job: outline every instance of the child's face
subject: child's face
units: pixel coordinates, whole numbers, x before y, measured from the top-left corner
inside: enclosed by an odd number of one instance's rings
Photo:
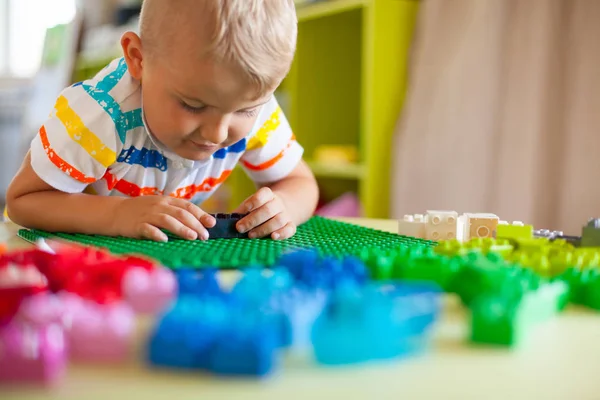
[[[273,90],[257,98],[255,89],[240,78],[240,74],[230,67],[206,61],[199,61],[191,57],[185,57],[185,53],[181,53],[167,61],[158,57],[144,63],[141,77],[144,114],[148,127],[153,135],[165,146],[180,156],[192,160],[202,160],[208,158],[219,149],[234,144],[249,134],[262,105],[272,97]]]

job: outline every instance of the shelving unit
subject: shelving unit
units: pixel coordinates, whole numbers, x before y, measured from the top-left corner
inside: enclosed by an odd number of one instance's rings
[[[346,192],[356,192],[362,205],[365,218],[385,218],[389,216],[391,149],[392,137],[404,101],[409,50],[418,8],[418,0],[318,0],[297,6],[299,25],[297,52],[291,71],[276,94],[299,141],[305,149],[305,158],[318,179],[323,199],[329,201]],[[356,163],[337,164],[314,160],[314,151],[320,145],[353,145],[358,149],[359,159]],[[239,168],[226,181],[224,191],[229,196],[230,210],[238,206],[254,189],[254,185]],[[80,60],[79,77],[90,76],[104,66],[106,62]]]
[[[402,108],[406,86],[406,76],[409,53],[419,2],[412,0],[324,0],[298,6],[299,32],[296,57],[292,68],[277,95],[299,141],[305,149],[305,158],[318,179],[324,199],[328,201],[346,192],[356,192],[362,204],[365,218],[385,218],[389,216],[391,149],[393,133]],[[359,162],[352,164],[329,164],[312,160],[317,145],[356,145],[360,155]],[[233,208],[251,193],[254,187],[241,171],[236,171],[229,182]]]

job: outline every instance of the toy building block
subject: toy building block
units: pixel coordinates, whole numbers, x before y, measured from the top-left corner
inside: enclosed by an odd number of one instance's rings
[[[457,239],[459,231],[458,222],[458,213],[455,211],[427,211],[425,218],[425,238],[429,240],[433,240],[437,241]]]
[[[424,239],[426,234],[425,233],[425,225],[426,225],[424,216],[421,214],[417,214],[413,215],[405,215],[399,222],[398,234],[401,235],[411,237],[420,238]]]
[[[218,337],[211,349],[208,364],[208,371],[218,375],[251,376],[265,377],[277,367],[277,351],[279,345],[276,326],[267,322],[263,324],[259,323],[246,327],[236,324],[230,324]]]
[[[55,234],[48,232],[33,230],[18,230],[19,236],[27,241],[34,242],[40,238],[59,238],[63,240],[106,249],[117,254],[139,254],[157,261],[162,265],[172,268],[188,267],[199,268],[211,267],[223,269],[241,268],[258,264],[268,267],[276,266],[277,258],[291,250],[314,250],[320,254],[340,258],[349,255],[357,255],[364,248],[390,249],[418,244],[432,247],[435,243],[422,239],[403,236],[390,232],[386,232],[317,216],[315,216],[297,228],[297,233],[292,237],[285,240],[234,240],[230,241],[200,240],[191,241],[171,236],[169,241],[160,243],[147,240],[64,233]]]
[[[526,225],[520,221],[515,221],[509,224],[505,221],[499,221],[496,230],[496,238],[513,239],[513,240],[520,239],[533,239],[533,225]]]
[[[427,286],[415,286],[387,282],[362,286],[350,282],[333,290],[330,300],[313,327],[313,347],[315,358],[320,364],[335,365],[361,363],[376,360],[390,359],[422,350],[428,336],[427,332],[439,312],[438,291]]]
[[[449,290],[457,294],[465,306],[470,306],[479,296],[497,293],[511,294],[514,290],[521,291],[534,287],[539,284],[540,278],[531,269],[512,264],[506,261],[499,255],[495,253],[482,254],[480,253],[470,253],[460,259],[462,265],[452,279],[448,284]]]
[[[66,331],[70,356],[77,360],[108,362],[124,361],[130,354],[135,326],[134,313],[130,306],[123,302],[116,302],[105,305],[98,304],[92,301],[78,298],[73,295],[65,298],[66,306],[71,317],[70,326]]]
[[[564,235],[563,231],[552,231],[545,229],[541,229],[539,230],[534,230],[533,233],[534,237],[539,238],[543,238],[547,239],[551,241],[563,241],[572,245],[572,246],[579,247],[581,244],[581,240],[582,240],[581,236],[568,235]]]
[[[177,281],[174,274],[171,270],[164,268],[156,268],[149,271],[143,268],[136,267],[129,270],[124,274],[122,283],[124,298],[136,313],[149,314],[155,315],[163,311],[173,300],[177,293]]]
[[[465,213],[460,217],[462,225],[462,240],[466,241],[477,238],[493,238],[496,231],[499,219],[495,214],[485,213]]]
[[[201,297],[193,295],[184,295],[178,299],[174,307],[161,318],[150,337],[148,358],[152,365],[165,367],[209,371],[217,374],[232,375],[244,375],[265,376],[276,367],[276,351],[279,347],[277,327],[274,320],[256,310],[254,314],[243,313],[241,309],[236,308],[236,303],[229,303],[213,297]]]
[[[276,326],[278,347],[301,349],[306,348],[310,343],[310,331],[315,320],[323,308],[327,298],[326,294],[327,290],[335,285],[334,279],[315,279],[316,286],[308,286],[299,281],[293,281],[290,273],[284,266],[273,269],[271,274],[265,274],[264,270],[252,269],[246,270],[244,275],[231,290],[232,301],[237,302],[236,307],[242,310],[241,312],[247,315],[256,315],[257,309],[263,316],[272,319]],[[322,265],[322,270],[327,271],[327,267]]]
[[[600,310],[600,274],[597,269],[589,270],[589,276],[587,277],[587,281],[584,287],[583,301],[582,303],[586,306],[595,310]]]
[[[0,256],[0,324],[5,321],[9,321],[17,312],[23,300],[32,295],[43,292],[48,291],[48,284],[45,278],[33,264],[22,265],[18,265],[7,260]]]
[[[351,280],[361,284],[367,281],[369,277],[369,270],[363,261],[357,257],[349,256],[345,256],[340,258],[328,257],[321,257],[316,251],[295,251],[282,255],[279,259],[277,264],[289,271],[290,275],[298,284],[310,289],[325,289],[329,290],[337,285],[342,281]],[[368,248],[364,256],[368,260],[372,257],[372,253]]]
[[[222,307],[222,303],[213,299],[209,300],[194,296],[186,295],[181,295],[171,309],[159,318],[150,336],[147,351],[148,362],[153,366],[183,369],[208,369],[208,362],[211,348],[217,336],[223,328],[226,320],[226,309]]]
[[[401,280],[412,281],[433,282],[446,291],[449,287],[449,284],[460,267],[459,263],[447,256],[437,254],[432,248],[428,248],[420,252],[408,251],[400,253],[395,259],[394,262],[392,278]]]
[[[547,283],[534,290],[527,291],[514,297],[491,294],[480,297],[472,304],[471,335],[471,342],[509,346],[515,346],[520,344],[533,326],[550,318],[562,310],[567,302],[568,294],[568,287],[561,280],[551,283]]]
[[[16,385],[28,383],[51,385],[58,383],[65,375],[67,363],[67,353],[63,329],[59,324],[41,325],[30,325],[19,322],[13,322],[0,326],[0,384],[7,384]]]
[[[9,322],[0,324],[0,383],[21,383],[25,382],[51,384],[61,379],[64,374],[67,362],[67,355],[64,331],[64,321],[68,315],[60,296],[46,292],[42,292],[26,296],[21,302],[17,311]]]
[[[584,247],[600,247],[600,219],[592,218],[587,223],[582,229],[582,233],[581,246]]]
[[[216,220],[216,224],[213,228],[208,228],[209,238],[212,239],[220,239],[243,238],[247,238],[249,233],[241,233],[237,230],[236,226],[237,222],[248,214],[240,214],[236,213],[228,214],[218,213],[220,214],[213,214]]]

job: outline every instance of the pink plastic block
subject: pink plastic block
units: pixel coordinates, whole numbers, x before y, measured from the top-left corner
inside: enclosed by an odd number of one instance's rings
[[[346,193],[329,203],[318,209],[314,214],[325,217],[360,217],[362,213],[361,205],[357,196],[351,193]]]
[[[66,370],[67,362],[67,356],[65,346],[64,332],[61,326],[57,324],[51,324],[44,326],[34,326],[15,321],[0,328],[0,383],[5,384],[34,383],[53,384],[62,379]]]
[[[87,300],[78,301],[74,299],[68,303],[70,321],[67,322],[66,333],[70,355],[74,360],[95,361],[123,361],[129,356],[135,326],[134,313],[130,306],[122,302],[117,302],[103,305]]]
[[[65,319],[68,315],[68,310],[66,307],[66,301],[67,299],[65,294],[56,295],[48,292],[44,292],[25,298],[22,302],[16,315],[15,319],[25,324],[36,326],[45,326],[53,323],[63,325]]]
[[[176,295],[177,287],[177,281],[173,272],[169,269],[157,267],[151,270],[140,268],[131,268],[125,275],[123,279],[123,293],[126,301],[132,306],[134,311],[138,313],[153,314],[157,314],[161,312],[169,305]]]

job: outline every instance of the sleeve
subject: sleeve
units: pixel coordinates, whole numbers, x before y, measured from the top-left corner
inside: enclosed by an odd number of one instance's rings
[[[254,128],[250,135],[246,149],[241,159],[241,166],[252,180],[257,183],[274,182],[286,177],[301,161],[304,151],[303,147],[299,144],[288,122],[275,97],[273,97],[262,109]]]
[[[95,90],[92,86],[80,83],[63,90],[57,99],[53,110],[32,141],[30,150],[32,168],[39,177],[57,190],[69,193],[80,193],[90,184],[102,178],[107,170],[116,160],[118,138],[115,122],[100,103],[92,97],[88,91]]]

